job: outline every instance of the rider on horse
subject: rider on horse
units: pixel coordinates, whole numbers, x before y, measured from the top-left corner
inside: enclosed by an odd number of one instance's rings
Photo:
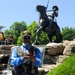
[[[58,16],[58,12],[59,8],[56,6],[54,6],[53,5],[52,10],[51,9],[49,15],[48,13],[49,23],[49,30],[51,30],[52,24],[56,16],[57,18]]]

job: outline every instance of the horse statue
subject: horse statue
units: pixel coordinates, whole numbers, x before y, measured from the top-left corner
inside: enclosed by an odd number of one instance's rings
[[[47,13],[47,11],[46,7],[41,5],[37,5],[36,9],[39,13],[39,22],[38,26],[35,30],[36,34],[36,38],[33,44],[39,44],[39,38],[41,31],[43,31],[47,33],[49,40],[49,42],[52,42],[52,37],[54,36],[57,38],[53,41],[56,43],[60,43],[62,41],[62,37],[60,29],[56,21],[54,21],[55,17],[59,16],[58,15],[58,11],[57,13],[58,9],[58,7],[57,6],[53,6],[52,9],[51,11],[50,9],[51,14],[47,15],[46,11]]]

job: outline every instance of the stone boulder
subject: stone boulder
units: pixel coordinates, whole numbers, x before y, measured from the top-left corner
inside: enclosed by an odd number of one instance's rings
[[[5,56],[10,54],[11,52],[11,48],[15,46],[13,45],[0,45],[0,56]]]
[[[46,53],[47,51],[49,55],[58,55],[63,53],[64,49],[63,43],[50,43],[46,45],[46,50],[47,48]]]
[[[15,45],[0,45],[0,71],[6,69],[7,67],[8,60],[11,53],[11,48]]]
[[[75,40],[71,41],[69,41],[68,46],[67,44],[63,52],[64,55],[72,55],[70,54],[75,53]],[[65,44],[64,42],[63,44]]]
[[[0,50],[9,50],[15,45],[0,45]]]

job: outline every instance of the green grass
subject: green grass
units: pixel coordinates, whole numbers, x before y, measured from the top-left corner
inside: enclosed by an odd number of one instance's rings
[[[72,54],[71,56],[64,60],[64,62],[51,71],[46,74],[47,75],[75,75],[75,54]]]

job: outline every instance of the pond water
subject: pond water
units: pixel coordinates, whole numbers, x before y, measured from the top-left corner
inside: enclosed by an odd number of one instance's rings
[[[39,48],[41,52],[41,56],[42,60],[41,65],[43,64],[45,52],[46,48],[45,50],[46,46],[45,48],[46,45],[38,45],[37,47]]]

